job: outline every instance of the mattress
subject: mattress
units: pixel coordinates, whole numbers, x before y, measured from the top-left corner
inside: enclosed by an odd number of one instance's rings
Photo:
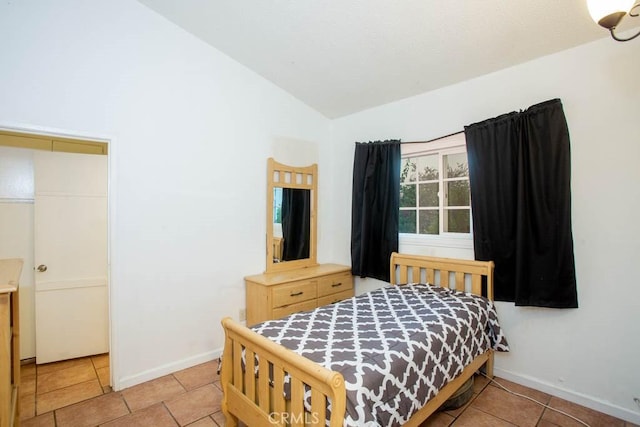
[[[423,284],[410,284],[399,286],[388,286],[333,304],[256,325],[250,329],[331,370],[340,372],[344,377],[347,396],[345,426],[401,426],[443,387],[461,373],[465,366],[487,350],[508,351],[508,344],[500,327],[494,304],[484,297]]]

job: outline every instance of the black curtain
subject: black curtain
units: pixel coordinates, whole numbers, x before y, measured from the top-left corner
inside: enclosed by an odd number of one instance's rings
[[[303,189],[283,188],[282,197],[282,221],[283,243],[283,251],[282,260],[285,261],[309,258],[310,236],[310,190]]]
[[[570,142],[568,129],[561,101],[554,99],[533,106],[524,111],[511,113],[465,127],[472,202],[475,259],[495,261],[495,300],[512,301],[517,305],[562,308],[578,308],[571,221],[570,162]]]
[[[351,242],[352,274],[362,277],[370,277],[389,282],[390,276],[389,262],[391,253],[398,250],[398,231],[401,153],[399,140],[388,140],[369,143],[356,143],[354,161],[352,209],[352,235]]]

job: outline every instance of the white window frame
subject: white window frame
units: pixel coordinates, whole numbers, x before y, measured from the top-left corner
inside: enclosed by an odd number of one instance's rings
[[[439,230],[444,230],[445,215],[444,198],[444,183],[456,179],[444,179],[443,155],[453,154],[466,153],[466,142],[464,133],[459,133],[443,138],[439,140],[427,143],[403,144],[401,158],[415,157],[419,156],[435,154],[439,154],[439,168],[438,181],[440,190],[438,194],[439,202]],[[428,246],[469,249],[473,247],[473,213],[470,205],[470,233],[459,233],[443,232],[437,235],[410,233],[399,233],[399,245]]]

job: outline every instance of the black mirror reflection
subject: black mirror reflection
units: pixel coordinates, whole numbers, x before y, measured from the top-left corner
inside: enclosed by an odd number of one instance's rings
[[[311,191],[306,189],[286,188],[275,187],[274,192],[274,228],[273,232],[274,262],[281,262],[310,258],[310,230],[311,208]]]

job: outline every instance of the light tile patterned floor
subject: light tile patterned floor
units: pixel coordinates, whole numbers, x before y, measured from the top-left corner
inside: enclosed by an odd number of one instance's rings
[[[114,393],[109,386],[109,365],[108,354],[43,365],[26,365],[22,367],[21,415],[23,427],[81,427],[104,426],[112,427],[145,426],[161,427],[170,426],[210,427],[225,426],[220,407],[222,396],[219,379],[216,373],[217,363],[212,361]],[[473,398],[461,409],[436,413],[423,423],[421,427],[438,427],[445,426],[462,427],[503,426],[572,427],[581,425],[572,419],[523,398],[510,394],[482,377],[475,377]],[[571,414],[583,420],[593,427],[630,427],[634,425],[549,395],[502,379],[497,380],[506,387]]]

